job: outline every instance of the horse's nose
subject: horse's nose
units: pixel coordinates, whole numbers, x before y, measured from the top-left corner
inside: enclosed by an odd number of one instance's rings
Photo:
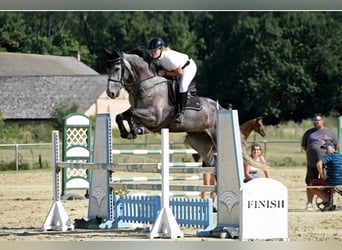
[[[116,97],[114,92],[112,91],[107,91],[107,95],[111,98],[115,98]]]

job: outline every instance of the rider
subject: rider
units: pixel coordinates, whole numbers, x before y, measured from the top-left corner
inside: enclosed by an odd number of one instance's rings
[[[174,120],[175,123],[182,123],[183,115],[187,101],[187,94],[189,86],[191,82],[196,75],[197,67],[194,61],[187,55],[171,49],[168,47],[166,47],[164,42],[160,37],[156,37],[150,40],[148,48],[154,61],[161,69],[156,73],[160,76],[165,77],[180,77],[179,84],[179,92],[177,96],[178,108],[176,116]]]

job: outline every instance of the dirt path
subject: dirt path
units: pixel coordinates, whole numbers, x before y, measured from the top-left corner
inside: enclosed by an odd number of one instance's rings
[[[49,171],[22,171],[20,172],[0,172],[0,241],[17,240],[45,240],[98,241],[103,240],[108,241],[119,240],[124,241],[149,240],[148,233],[142,228],[133,229],[89,230],[80,229],[64,232],[53,231],[43,232],[42,226],[51,205],[53,196],[52,179],[52,173]],[[304,168],[280,168],[271,170],[271,177],[280,181],[288,187],[289,206],[288,220],[290,241],[342,240],[342,211],[325,212],[315,211],[309,212],[304,210],[305,200],[305,188],[303,190]],[[67,200],[62,202],[64,207],[72,221],[76,219],[87,218],[88,208],[88,200]],[[217,240],[217,238],[202,238],[196,237],[196,229],[190,228],[181,228],[185,238],[177,240],[194,241],[206,241]],[[340,196],[336,195],[334,200],[338,204],[342,204]]]

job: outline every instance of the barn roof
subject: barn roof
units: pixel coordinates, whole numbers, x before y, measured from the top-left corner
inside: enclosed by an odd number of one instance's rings
[[[0,91],[1,95],[0,102],[0,109],[5,119],[51,119],[56,106],[61,103],[68,104],[76,104],[78,107],[78,112],[85,112],[105,90],[106,86],[106,76],[100,75],[95,76],[20,76],[0,77]]]
[[[44,76],[52,75],[56,76],[57,75],[99,75],[96,71],[92,69],[72,56],[61,56],[43,55],[35,54],[13,53],[0,53],[0,76],[37,76],[46,75]]]
[[[97,72],[73,57],[42,55],[15,53],[0,53],[0,91],[1,95],[0,100],[0,110],[6,120],[11,119],[51,119],[56,106],[62,103],[67,104],[76,104],[78,107],[78,112],[85,112],[97,99],[106,90],[106,76],[98,74]]]

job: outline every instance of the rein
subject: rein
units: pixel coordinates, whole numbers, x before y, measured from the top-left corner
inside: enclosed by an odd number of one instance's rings
[[[121,71],[120,79],[118,80],[113,79],[109,78],[108,80],[109,82],[113,82],[120,83],[121,86],[124,87],[129,87],[135,85],[140,85],[144,82],[154,78],[158,76],[157,75],[153,75],[141,80],[135,81],[130,82],[132,83],[127,83],[127,82],[124,76],[125,72],[125,70],[128,70],[132,76],[133,80],[137,78],[133,71],[128,68],[125,63],[123,58],[121,57],[111,60],[108,60],[108,62],[115,64],[120,64],[122,70]],[[152,86],[148,87],[142,87],[143,92],[145,92],[145,90],[148,90],[153,88],[158,85],[169,81],[167,80],[163,80],[163,81],[155,83]],[[135,96],[136,98],[139,96]]]
[[[136,91],[134,91],[134,99],[137,100],[142,99],[146,96],[139,94],[142,93],[146,94],[146,90],[147,91],[154,88],[155,87],[163,83],[167,83],[169,81],[167,80],[162,80],[164,81],[157,82],[148,87],[144,86],[142,86]],[[137,83],[141,84],[143,82],[153,78],[157,76],[153,76],[151,77],[150,77],[135,83],[130,84],[132,85]],[[133,96],[133,93],[132,94]]]

